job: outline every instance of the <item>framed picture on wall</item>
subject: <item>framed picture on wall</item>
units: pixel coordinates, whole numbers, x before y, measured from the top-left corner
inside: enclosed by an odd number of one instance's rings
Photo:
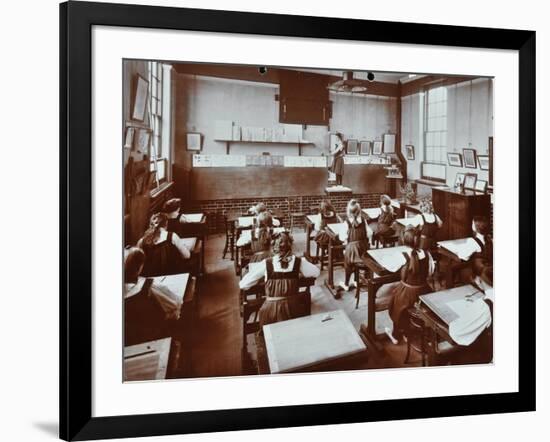
[[[459,153],[447,153],[448,160],[448,164],[451,166],[458,167],[462,167],[462,155]]]
[[[374,141],[373,144],[372,154],[375,155],[381,155],[383,151],[383,141]]]
[[[148,96],[149,82],[137,73],[136,78],[136,83],[134,95],[134,103],[132,115],[132,119],[144,122],[145,117],[145,113],[148,100]]]
[[[384,134],[383,143],[384,153],[395,153],[395,143],[396,135],[391,133],[387,133],[389,134]]]
[[[405,146],[406,150],[406,154],[407,160],[415,160],[415,149],[413,145],[407,145]]]
[[[490,168],[490,163],[489,156],[487,155],[478,155],[477,157],[479,164],[479,168],[482,170],[488,171]]]
[[[129,127],[126,129],[126,133],[124,147],[126,149],[132,149],[133,147],[134,140],[135,128],[133,127]]]
[[[476,188],[477,174],[473,173],[466,173],[464,179],[464,187],[465,189],[476,190]]]
[[[257,111],[258,84],[243,84],[242,77],[270,84],[260,92],[272,106],[275,91],[284,92],[283,78],[299,78],[299,92],[314,84],[320,99],[327,96],[327,77],[333,77],[334,87],[348,87],[351,80],[372,77],[379,83],[389,71],[399,78],[433,69],[433,73],[407,84],[406,92],[422,93],[434,79],[459,85],[464,71],[477,82],[480,74],[498,78],[499,87],[492,90],[492,77],[481,78],[495,97],[495,115],[504,116],[518,138],[522,159],[519,166],[505,164],[497,172],[509,183],[506,208],[495,204],[494,219],[503,224],[518,207],[533,214],[535,143],[529,119],[534,117],[534,32],[265,14],[66,1],[61,6],[60,197],[61,216],[60,307],[60,430],[62,439],[79,440],[345,423],[534,410],[536,401],[534,331],[530,325],[535,312],[534,297],[519,296],[518,284],[497,282],[498,322],[485,315],[488,327],[478,327],[487,350],[480,361],[449,368],[433,350],[444,340],[469,361],[478,356],[476,343],[464,344],[463,328],[453,330],[429,303],[411,306],[430,330],[427,345],[405,365],[406,342],[401,340],[396,358],[389,361],[382,354],[395,346],[378,331],[385,326],[376,319],[375,292],[354,300],[366,313],[356,316],[334,304],[332,274],[321,284],[319,268],[305,260],[294,259],[299,288],[313,287],[323,302],[318,310],[309,312],[309,297],[299,304],[300,316],[279,307],[288,297],[275,296],[263,305],[254,287],[263,282],[265,271],[251,266],[242,279],[218,269],[233,267],[222,241],[200,241],[211,233],[224,234],[230,210],[264,200],[271,211],[303,212],[327,190],[327,157],[304,156],[298,161],[284,161],[283,167],[246,167],[246,155],[266,151],[287,156],[294,143],[258,142],[259,146],[242,143],[239,154],[228,155],[221,145],[205,143],[214,139],[213,127],[194,121],[199,110],[209,123],[221,106]],[[170,181],[152,194],[140,178],[141,195],[132,194],[132,206],[125,210],[125,190],[132,190],[132,168],[150,178],[148,157],[134,165],[134,156],[106,146],[119,146],[126,118],[134,114],[135,72],[145,72],[150,63],[168,64],[161,87],[168,101],[163,109],[188,109],[182,114],[162,115],[175,126],[163,142],[179,154],[155,159],[156,182]],[[207,259],[191,259],[187,274],[174,274],[172,266],[155,271],[156,260],[146,259],[149,269],[139,264],[145,252],[136,245],[155,251],[144,232],[154,212],[180,192],[187,210],[206,215],[192,225],[194,250]],[[507,229],[504,240],[510,250],[506,257],[494,256],[505,281],[522,281],[522,291],[534,292],[534,278],[527,267],[516,263],[534,261],[534,217],[521,217],[518,227]],[[331,162],[338,183],[352,183],[352,188],[336,189],[335,211],[344,211],[351,192],[374,207],[387,183],[384,167],[347,167],[362,158],[347,163]],[[433,188],[435,211],[440,203],[445,223],[471,233],[471,219],[464,219],[463,201],[469,197]],[[350,124],[356,134],[378,134],[374,162],[384,162],[382,133],[399,126],[399,112],[387,112],[389,123],[360,118],[349,106]],[[215,82],[218,99],[213,99],[210,88],[199,97],[168,88],[205,69],[209,72],[232,72],[233,77]],[[152,284],[168,288],[161,313],[150,327],[126,312],[127,302],[153,298]],[[385,284],[401,267],[390,248],[369,251],[374,264],[365,275],[369,286]],[[449,170],[441,149],[432,163],[410,164],[411,172],[446,183]],[[317,103],[288,96],[286,114],[319,113]],[[286,312],[274,322],[261,324],[262,315],[246,309],[263,306]],[[401,103],[399,88],[391,88],[398,97],[373,100],[381,110]],[[250,228],[250,218],[231,214],[234,230]],[[305,254],[309,236],[296,237],[295,253]],[[415,57],[406,58],[406,71],[394,68],[410,51],[409,45],[415,45]],[[475,293],[476,300],[494,302],[489,288]],[[335,44],[341,49],[337,62],[325,56]],[[467,284],[459,289],[460,300],[475,294]],[[134,235],[126,238],[126,214],[129,224],[139,224]],[[499,351],[498,364],[493,363],[491,342],[493,337]],[[253,120],[232,113],[231,118],[241,124],[253,124]],[[501,58],[503,50],[514,54],[496,67],[491,61]],[[307,140],[326,142],[324,128]],[[423,121],[423,106],[414,106],[414,120]],[[389,89],[364,82],[375,95]],[[251,305],[241,290],[250,290],[258,302]],[[192,160],[201,150],[205,157],[199,169]],[[351,69],[342,78],[329,74],[336,69]],[[344,388],[350,377],[364,389]],[[503,333],[503,326],[518,333],[511,339]],[[477,177],[462,176],[475,189]],[[208,346],[229,339],[237,345]],[[122,87],[128,94],[112,94],[113,87]],[[140,106],[145,122],[149,105]],[[483,88],[482,100],[492,97]],[[432,101],[440,109],[441,96]],[[374,168],[377,182],[369,182]],[[437,390],[430,385],[436,374]],[[503,140],[511,136],[503,127]],[[222,307],[229,315],[217,315]],[[403,370],[396,373],[395,360]],[[380,71],[368,72],[374,64]],[[486,204],[483,214],[492,213]]]
[[[202,147],[202,136],[200,133],[194,132],[189,132],[186,137],[187,141],[187,150],[190,151],[200,151]]]
[[[360,143],[359,154],[362,155],[370,155],[371,146],[371,142],[369,141],[361,141]]]
[[[455,187],[459,187],[463,185],[464,184],[465,174],[463,173],[457,173],[455,176],[454,188]]]
[[[137,128],[137,133],[136,148],[138,152],[144,153],[148,153],[149,151],[150,141],[151,137],[151,133],[150,129],[143,128],[139,128],[138,130]]]
[[[477,168],[476,157],[476,150],[474,149],[466,148],[468,149],[463,149],[464,167],[468,168],[472,168],[476,169]]]
[[[349,155],[357,155],[358,151],[358,140],[354,139],[348,139],[346,143],[346,153]]]
[[[487,191],[488,183],[486,180],[478,180],[476,181],[475,190],[478,191],[483,192],[485,193]]]

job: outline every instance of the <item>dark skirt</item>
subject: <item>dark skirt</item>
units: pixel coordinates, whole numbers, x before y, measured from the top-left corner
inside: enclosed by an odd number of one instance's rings
[[[316,241],[318,245],[323,247],[328,246],[328,245],[330,241],[330,235],[323,229],[319,231],[315,234],[314,240]]]
[[[393,291],[389,307],[389,313],[394,325],[394,330],[403,326],[403,322],[406,318],[402,314],[414,305],[420,295],[430,293],[431,289],[428,285],[417,286],[409,285],[401,281]]]
[[[344,165],[344,160],[343,156],[334,155],[330,171],[337,175],[343,175]]]
[[[360,241],[353,241],[348,243],[345,248],[344,257],[344,266],[346,270],[352,270],[356,264],[362,264],[363,260],[362,258],[368,250],[368,240],[364,240]]]

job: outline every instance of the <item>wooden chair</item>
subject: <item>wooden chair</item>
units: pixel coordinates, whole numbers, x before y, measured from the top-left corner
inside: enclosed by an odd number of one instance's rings
[[[422,361],[422,366],[426,366],[427,355],[426,346],[426,330],[424,322],[418,314],[415,307],[408,309],[407,313],[409,318],[408,327],[404,332],[407,342],[407,352],[405,357],[404,364],[408,364],[411,351],[411,348],[420,353]]]
[[[382,245],[382,248],[391,247],[393,247],[397,245],[399,241],[399,237],[396,233],[395,235],[388,236],[382,235],[378,236],[375,240],[375,248],[379,248],[380,244]]]
[[[223,253],[222,259],[224,260],[229,248],[231,260],[234,260],[234,251],[235,247],[236,233],[235,225],[236,219],[241,215],[237,212],[231,211],[224,211],[223,216],[225,231],[226,238]]]
[[[305,225],[305,218],[306,214],[303,210],[302,203],[302,197],[297,198],[288,198],[288,214],[290,222],[290,232],[294,231],[293,230],[295,220],[300,220],[304,227],[304,231],[306,230]]]

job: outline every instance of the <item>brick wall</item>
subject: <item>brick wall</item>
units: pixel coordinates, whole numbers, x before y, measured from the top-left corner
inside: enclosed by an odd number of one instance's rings
[[[248,209],[259,201],[256,199],[226,199],[222,200],[195,201],[188,204],[184,211],[197,213],[199,212],[207,214],[209,229],[209,233],[221,233],[225,232],[224,219],[224,212],[235,211],[245,214]],[[285,197],[263,198],[262,200],[270,211],[279,210],[284,212],[283,225],[290,226],[289,212],[299,212],[310,213],[310,207],[314,208],[318,208],[322,200],[327,197],[324,195],[311,195],[313,196],[293,197]],[[363,208],[378,207],[380,200],[380,193],[372,194],[354,194],[353,198],[357,199]],[[330,199],[335,208],[338,213],[345,213],[346,206],[350,198],[348,195],[333,195]],[[294,226],[303,226],[303,220],[295,221]]]

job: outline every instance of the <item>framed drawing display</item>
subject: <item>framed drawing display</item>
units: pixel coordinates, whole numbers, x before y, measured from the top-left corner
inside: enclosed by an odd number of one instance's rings
[[[357,155],[358,151],[358,141],[355,139],[348,139],[346,143],[346,153],[349,155]]]
[[[486,171],[490,170],[490,163],[489,156],[487,155],[478,155],[477,157],[479,164],[479,168],[482,170],[486,170]]]
[[[139,75],[137,75],[135,80],[136,84],[134,97],[134,105],[132,115],[132,119],[140,121],[144,121],[146,113],[147,103],[148,105],[147,97],[147,93],[149,86],[149,82]]]
[[[464,167],[469,168],[477,168],[476,154],[476,150],[474,149],[463,149]]]
[[[447,153],[448,162],[450,166],[458,167],[462,167],[462,158],[461,154],[457,153]]]
[[[362,155],[370,155],[371,146],[371,142],[369,141],[361,141],[360,143],[360,147],[359,154]]]
[[[383,141],[374,141],[373,143],[372,154],[375,155],[381,155],[383,151]]]
[[[476,188],[477,174],[471,173],[467,173],[464,178],[463,184],[465,189],[474,190],[476,190]]]
[[[60,162],[61,174],[60,197],[60,437],[66,440],[114,438],[525,411],[535,410],[535,296],[519,296],[519,290],[534,294],[535,217],[518,215],[535,212],[535,32],[528,31],[220,11],[104,3],[70,2],[60,5]],[[389,188],[384,168],[358,156],[346,163],[335,154],[329,170],[340,182],[327,188],[327,157],[316,152],[325,150],[330,126],[348,123],[336,108],[354,93],[382,91],[377,114],[392,117],[396,103],[427,88],[427,106],[446,101],[446,88],[457,84],[461,76],[483,80],[485,98],[494,93],[499,106],[494,126],[504,152],[520,152],[519,163],[499,158],[494,174],[501,193],[520,197],[492,207],[489,195],[433,186],[433,209],[462,223],[447,230],[437,246],[453,264],[469,263],[464,245],[474,220],[485,231],[491,212],[492,240],[507,244],[510,261],[496,255],[495,277],[502,294],[496,302],[491,280],[482,292],[448,279],[446,288],[429,294],[415,307],[423,326],[438,329],[443,320],[446,339],[458,347],[468,340],[455,327],[436,302],[474,296],[485,321],[480,329],[490,350],[489,358],[468,366],[452,358],[450,370],[428,346],[396,370],[374,369],[383,348],[375,327],[375,286],[397,281],[406,247],[379,247],[366,257],[369,297],[346,286],[340,302],[361,317],[355,324],[342,309],[320,312],[311,285],[331,297],[333,261],[321,272],[317,265],[282,252],[293,244],[287,233],[279,232],[278,261],[261,260],[242,271],[241,237],[247,237],[266,205],[284,229],[288,213],[310,225],[307,204],[318,205],[336,191],[334,212],[344,212],[351,193],[366,201],[375,201]],[[197,326],[197,302],[214,302],[239,299],[241,310],[232,308],[238,331],[234,374],[220,372],[203,376],[189,354],[189,327]],[[228,84],[228,73],[239,73],[234,91],[253,83],[256,102],[246,110],[268,105],[274,120],[247,127],[255,142],[233,137],[223,142],[240,143],[232,154],[213,134],[213,114],[232,93],[208,94]],[[249,295],[246,281],[283,272],[288,265],[298,317],[247,327],[246,316],[254,319],[252,298],[265,301],[266,293]],[[141,274],[160,239],[188,258],[183,271]],[[161,308],[154,311],[170,333],[144,337],[125,320],[153,297]],[[234,297],[226,296],[227,287],[212,276],[212,262],[203,259],[210,231],[223,231],[228,244],[216,254],[215,268],[223,261],[234,284]],[[416,152],[421,161],[409,163],[407,172],[446,177],[445,153],[436,142]],[[247,152],[265,152],[274,144],[285,166],[261,168],[247,165]],[[209,109],[171,103],[173,96],[197,101],[176,89],[188,83],[211,101]],[[354,133],[374,138],[398,126],[397,117]],[[233,115],[221,117],[228,133],[239,133],[248,120]],[[326,54],[337,47],[342,75],[333,75]],[[368,156],[369,142],[348,140],[348,149]],[[400,79],[428,72],[445,73],[444,82],[426,75],[398,86]],[[401,133],[385,135],[391,151],[401,152]],[[141,129],[149,134],[141,152],[122,151],[139,140]],[[258,364],[245,365],[246,347],[253,340]],[[322,98],[313,100],[300,95],[303,89],[290,87],[300,81]],[[476,168],[475,150],[464,149],[464,167]],[[394,85],[376,83],[377,73],[394,73]],[[327,224],[330,248],[343,226]],[[168,219],[177,219],[178,239],[167,231]],[[466,187],[480,188],[469,175],[458,174]],[[519,231],[509,230],[510,212],[519,218]],[[289,352],[288,343],[298,336],[301,352]],[[383,154],[383,141],[374,141],[372,155]],[[125,130],[128,120],[140,121],[132,135]],[[287,298],[272,295],[264,310]],[[335,335],[344,345],[314,338]],[[493,303],[498,302],[499,320],[492,324]],[[215,349],[235,346],[223,340]],[[491,88],[494,77],[499,79],[498,91]],[[415,152],[406,148],[407,159],[414,159]],[[215,329],[204,322],[200,331]],[[484,281],[489,271],[475,275]],[[469,208],[457,215],[454,207]],[[417,57],[405,56],[413,47]]]
[[[413,145],[406,145],[406,150],[407,160],[415,160],[415,149]]]

